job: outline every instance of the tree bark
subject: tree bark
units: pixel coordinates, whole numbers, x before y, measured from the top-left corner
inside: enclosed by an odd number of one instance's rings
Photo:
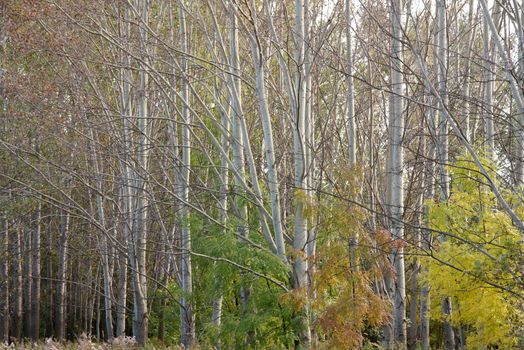
[[[354,107],[354,95],[353,72],[352,42],[351,27],[351,0],[346,0],[345,4],[346,26],[346,73],[347,95],[347,130],[348,148],[349,166],[352,167],[356,165],[356,131]]]
[[[66,318],[66,289],[67,287],[66,276],[68,265],[68,254],[69,234],[70,216],[69,212],[62,211],[61,216],[59,248],[58,265],[58,286],[56,300],[56,319],[55,336],[58,341],[62,341],[65,340]]]
[[[24,225],[24,232],[23,253],[22,257],[23,261],[23,273],[25,277],[24,279],[23,292],[23,334],[24,338],[29,339],[31,338],[32,312],[31,310],[32,306],[32,292],[33,290],[32,285],[33,281],[32,274],[32,260],[33,256],[32,251],[32,236],[33,236],[30,226],[29,228]]]
[[[117,296],[116,315],[116,337],[120,337],[125,335],[126,315],[127,288],[127,261],[128,261],[126,256],[120,255],[117,260],[118,272]]]
[[[4,214],[0,219],[0,294],[0,343],[9,343],[10,309],[9,276],[9,233],[10,229],[7,216]]]
[[[448,199],[450,194],[450,177],[447,168],[449,160],[448,122],[445,110],[448,104],[447,84],[448,54],[448,49],[447,36],[448,32],[446,6],[446,0],[436,0],[438,48],[437,49],[437,71],[438,87],[440,98],[438,118],[438,124],[439,133],[438,138],[437,157],[439,165],[439,171],[440,201],[445,203]],[[445,349],[454,349],[455,345],[455,340],[454,331],[450,319],[452,312],[452,300],[448,297],[444,297],[442,301],[442,310],[444,314],[444,343]],[[446,238],[441,235],[441,239]]]
[[[402,143],[404,131],[403,98],[404,92],[403,69],[403,54],[402,35],[403,7],[401,0],[392,0],[391,7],[392,36],[391,41],[391,86],[389,127],[390,131],[390,181],[389,185],[390,197],[391,225],[393,238],[396,243],[393,248],[392,259],[395,269],[395,276],[393,293],[394,297],[393,327],[394,347],[405,348],[407,339],[406,330],[406,297],[404,251],[403,203],[404,199],[403,178],[404,159]]]
[[[311,340],[311,333],[309,325],[309,319],[307,301],[308,278],[307,273],[308,269],[307,256],[307,220],[304,216],[304,195],[306,194],[305,157],[305,149],[307,140],[305,136],[306,102],[306,92],[305,88],[306,84],[305,63],[305,37],[304,20],[305,22],[304,0],[295,0],[295,52],[294,56],[296,67],[294,74],[295,89],[294,94],[294,101],[292,101],[293,122],[294,170],[295,200],[295,216],[294,220],[295,224],[293,247],[296,255],[293,264],[294,288],[307,299],[300,316],[300,347],[309,348]]]
[[[118,259],[118,277],[116,335],[118,337],[124,336],[126,327],[126,311],[128,275],[128,264],[132,266],[135,265],[131,260],[133,249],[132,245],[134,228],[133,212],[135,199],[132,180],[133,172],[131,165],[132,161],[132,151],[133,147],[132,138],[132,127],[131,123],[132,101],[131,95],[132,75],[130,68],[130,58],[128,53],[129,43],[121,53],[122,68],[120,72],[121,86],[120,105],[122,117],[123,157],[121,160],[121,169],[122,185],[121,189],[122,203],[122,222],[121,229],[123,241],[127,244],[128,252],[127,256],[120,255]],[[120,40],[125,41],[131,35],[130,24],[130,9],[127,5],[122,11],[119,25],[120,33]]]
[[[468,34],[464,45],[466,48],[464,64],[464,76],[463,87],[464,95],[462,111],[461,129],[468,140],[473,140],[470,116],[471,111],[470,98],[471,100],[470,92],[471,56],[472,48],[477,27],[473,25],[473,19],[476,18],[477,10],[476,12],[477,5],[474,10],[474,0],[469,0],[468,28]]]
[[[39,338],[40,314],[40,286],[41,278],[40,280],[41,260],[40,248],[41,242],[41,223],[42,219],[41,210],[41,204],[39,204],[35,217],[35,227],[32,231],[32,256],[33,254],[31,271],[32,279],[31,304],[31,313],[30,336],[31,341],[36,342]]]
[[[116,294],[116,311],[115,336],[120,337],[125,336],[126,320],[127,285],[127,270],[128,258],[126,254],[119,254],[116,258],[117,277]],[[123,213],[120,213],[121,222],[119,222],[119,226],[120,230],[117,233],[117,239],[120,241],[125,242],[129,236],[129,211],[127,207],[128,198],[122,198],[121,199]],[[125,180],[123,180],[120,187],[120,195],[124,197],[126,191],[125,186]]]
[[[485,16],[483,18],[483,41],[484,79],[484,127],[485,147],[486,153],[493,157],[494,147],[495,145],[494,140],[495,132],[494,134],[493,111],[493,95],[494,75],[493,71],[496,66],[493,64],[494,54],[491,43],[488,22]]]
[[[435,176],[434,163],[430,160],[435,159],[436,143],[436,127],[434,111],[432,107],[432,101],[429,90],[425,88],[425,96],[427,107],[425,112],[428,129],[430,130],[431,140],[426,142],[428,150],[427,157],[430,161],[425,162],[424,173],[424,182],[425,186],[424,197],[424,203],[434,199],[435,191],[434,192],[435,184],[434,178]],[[421,346],[423,350],[430,350],[430,287],[429,283],[424,283],[420,289],[420,334]],[[430,230],[424,229],[422,232],[422,242],[421,247],[424,251],[429,253],[431,246],[432,235]],[[427,206],[424,206],[424,222],[428,225],[428,217]],[[422,265],[420,269],[422,274],[427,273],[427,269]]]
[[[420,290],[419,285],[419,277],[421,266],[419,259],[415,252],[412,269],[410,295],[410,318],[407,343],[408,349],[416,350],[418,345],[419,333],[418,311]],[[417,249],[421,249],[423,242],[423,226],[424,220],[423,216],[424,196],[424,189],[418,195],[416,208],[417,212],[415,220],[415,227],[416,232],[415,237],[415,242]],[[423,134],[421,138],[420,156],[425,157],[425,138]],[[423,189],[425,184],[424,171],[420,183],[420,188]],[[424,169],[424,165],[422,163],[422,169]]]
[[[256,13],[256,6],[254,0],[250,0],[250,5],[253,17],[253,27],[254,33],[250,38],[252,50],[252,54],[255,67],[256,93],[263,132],[264,149],[265,159],[267,163],[268,184],[271,202],[271,214],[277,254],[283,262],[287,262],[285,244],[283,232],[279,185],[278,174],[276,166],[275,151],[273,139],[273,130],[267,95],[265,82],[266,74],[266,64],[259,36],[258,21]],[[243,130],[244,136],[248,133],[244,125]]]
[[[182,295],[180,303],[181,342],[187,349],[193,345],[195,338],[195,317],[190,297],[193,291],[192,274],[191,243],[191,234],[189,222],[190,216],[188,204],[189,200],[190,172],[191,154],[191,134],[190,130],[191,118],[189,107],[189,79],[187,58],[183,55],[180,60],[181,74],[181,91],[182,105],[181,109],[182,127],[182,168],[180,171],[181,177],[179,186],[180,210],[180,221],[181,225],[180,232],[181,262],[180,264],[181,288]],[[185,5],[183,0],[179,0],[180,51],[187,53],[188,51]]]
[[[517,108],[519,119],[517,122],[516,132],[517,136],[516,149],[516,161],[514,179],[515,185],[520,185],[524,184],[524,130],[521,125],[524,125],[524,104],[522,92],[515,78],[512,73],[513,64],[499,35],[495,24],[490,14],[486,0],[479,0],[482,8],[484,18],[487,24],[498,53],[501,59],[503,68],[505,72],[507,82],[509,83],[511,93]]]
[[[13,335],[17,340],[21,340],[23,331],[23,314],[24,310],[23,305],[23,271],[22,264],[23,260],[22,249],[22,232],[21,234],[22,226],[18,220],[14,229],[15,234],[14,247],[14,265],[15,271],[13,284],[14,286],[14,296],[15,296],[13,308],[14,319],[13,320]]]

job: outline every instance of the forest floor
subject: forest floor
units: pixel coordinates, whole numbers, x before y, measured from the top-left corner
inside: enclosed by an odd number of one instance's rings
[[[133,337],[121,337],[113,339],[111,342],[97,342],[82,334],[76,342],[71,341],[63,342],[56,341],[50,338],[36,343],[28,342],[4,344],[0,343],[0,350],[9,349],[23,350],[27,349],[36,350],[103,350],[134,349],[138,349],[140,348]],[[178,346],[168,346],[158,342],[150,342],[144,349],[156,350],[158,349],[167,350],[183,350],[183,348]]]

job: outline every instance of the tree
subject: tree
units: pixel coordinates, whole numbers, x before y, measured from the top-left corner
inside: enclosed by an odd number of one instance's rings
[[[404,93],[403,68],[402,26],[403,16],[403,3],[397,0],[391,3],[390,15],[392,28],[391,33],[391,87],[389,125],[390,138],[388,171],[390,175],[388,185],[389,197],[388,204],[391,215],[391,224],[392,236],[398,244],[393,248],[391,259],[395,267],[395,274],[394,281],[390,281],[390,292],[394,295],[393,312],[393,341],[396,346],[405,347],[407,338],[406,331],[406,299],[405,268],[403,247],[404,243],[403,215],[404,199],[403,176],[404,161],[402,145],[404,130],[404,116],[403,97]]]

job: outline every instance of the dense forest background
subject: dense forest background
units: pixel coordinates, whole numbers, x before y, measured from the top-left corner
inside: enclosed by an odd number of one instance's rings
[[[513,349],[524,349],[524,197],[524,6],[518,0],[328,0],[0,0],[0,339],[5,342],[38,341],[53,337],[58,342],[89,338],[95,342],[216,349]]]

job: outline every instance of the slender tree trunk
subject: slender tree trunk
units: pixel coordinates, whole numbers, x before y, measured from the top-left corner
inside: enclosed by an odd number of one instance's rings
[[[438,38],[437,57],[437,68],[438,88],[440,97],[438,126],[439,130],[438,140],[437,157],[439,164],[439,169],[440,201],[445,202],[448,200],[450,192],[450,179],[447,167],[449,161],[448,122],[445,110],[448,104],[447,84],[448,54],[448,49],[447,36],[448,32],[446,6],[446,0],[437,0],[437,34]],[[442,310],[444,314],[444,343],[445,349],[454,349],[455,343],[454,331],[450,319],[452,312],[452,302],[450,297],[444,297],[442,301]],[[442,235],[441,239],[445,238]]]
[[[190,297],[193,291],[192,274],[191,243],[191,233],[189,225],[189,208],[187,204],[189,199],[191,149],[191,134],[190,130],[191,118],[189,107],[189,80],[187,58],[183,55],[180,61],[181,72],[182,124],[182,156],[181,183],[179,184],[180,212],[181,227],[180,234],[181,261],[180,266],[182,296],[180,306],[181,336],[181,343],[187,348],[191,347],[195,339],[195,317]],[[188,52],[186,21],[184,1],[179,0],[180,51],[184,52]]]
[[[54,243],[54,235],[49,232],[50,228],[48,226],[48,231],[46,235],[46,241],[45,252],[47,252],[45,264],[46,270],[45,276],[47,277],[45,285],[45,290],[43,293],[46,299],[45,309],[49,312],[45,312],[44,329],[43,335],[46,339],[50,336],[55,336],[56,324],[55,318],[57,309],[55,304],[58,291],[58,287],[55,283],[57,278],[54,274],[55,269],[53,256],[48,252],[52,252],[55,248]],[[61,210],[58,210],[58,219],[61,220]],[[58,231],[60,235],[60,226],[61,222],[60,220]],[[52,292],[56,290],[56,294]]]
[[[469,116],[471,112],[470,98],[471,100],[470,91],[471,57],[472,48],[476,31],[476,26],[473,25],[473,19],[476,18],[476,10],[477,6],[475,5],[473,0],[469,0],[468,29],[468,34],[464,45],[466,48],[464,64],[464,71],[463,92],[464,96],[462,108],[462,114],[461,127],[464,134],[468,140],[473,140],[471,129],[471,121]]]
[[[238,21],[233,8],[229,10],[230,34],[229,63],[231,71],[231,87],[230,87],[232,102],[232,131],[233,139],[232,146],[235,171],[238,175],[234,177],[235,181],[235,213],[238,219],[237,232],[240,242],[243,243],[245,238],[247,238],[248,230],[247,224],[248,220],[247,204],[243,197],[239,192],[243,187],[243,182],[246,176],[245,171],[244,141],[242,130],[241,119],[243,114],[242,107],[242,89],[240,76],[241,72],[240,69],[238,39]],[[249,314],[248,306],[248,302],[251,291],[251,285],[243,283],[240,288],[240,298],[242,305],[242,314],[244,317]],[[245,341],[250,341],[250,333]]]
[[[23,335],[25,339],[30,339],[31,335],[32,315],[31,309],[32,305],[32,292],[33,290],[32,285],[33,281],[32,274],[32,260],[33,256],[32,251],[32,235],[31,228],[24,225],[24,232],[23,253],[22,257],[24,262],[23,265],[24,276],[23,295]]]
[[[493,62],[494,57],[490,39],[490,35],[487,18],[483,16],[483,39],[484,79],[484,127],[485,147],[487,154],[493,155],[495,145],[494,140],[495,132],[494,134],[493,111],[493,92],[494,76],[493,71],[495,66]]]
[[[116,331],[115,336],[120,337],[125,336],[126,320],[127,284],[127,269],[128,259],[125,254],[119,254],[116,259],[117,273],[118,274],[116,292],[116,320],[115,327]],[[128,223],[129,211],[127,207],[128,199],[129,198],[122,198],[122,203],[123,213],[120,213],[122,221],[119,225],[120,229],[120,233],[118,235],[120,241],[125,242],[129,236],[129,227]],[[126,194],[125,184],[126,180],[123,179],[120,190],[122,197]]]
[[[352,42],[351,27],[351,0],[346,0],[345,4],[346,24],[346,73],[347,95],[347,130],[348,146],[349,166],[352,167],[356,165],[356,130],[354,108],[354,95],[353,72]]]
[[[101,296],[102,291],[100,290],[102,289],[100,285],[100,276],[97,276],[97,278],[95,282],[95,296],[96,294],[95,301],[96,301],[95,306],[95,331],[96,341],[99,342],[101,341],[100,323],[101,299],[102,297],[103,299],[103,295]]]
[[[271,202],[271,212],[276,248],[276,252],[283,262],[287,262],[284,238],[282,224],[282,218],[278,175],[276,165],[275,152],[273,138],[273,130],[269,108],[265,82],[266,74],[266,64],[259,38],[258,19],[256,13],[256,6],[254,0],[250,0],[250,5],[253,17],[254,34],[250,38],[252,49],[252,54],[255,67],[256,92],[264,138],[264,153],[267,164],[268,184]],[[243,125],[243,135],[247,136],[247,130]]]
[[[403,70],[403,52],[402,37],[403,5],[401,0],[392,0],[391,5],[392,36],[391,41],[391,88],[393,93],[390,98],[390,120],[389,124],[390,132],[390,181],[389,185],[390,197],[391,225],[393,238],[397,243],[393,249],[392,258],[395,269],[394,291],[393,333],[395,347],[406,348],[406,297],[404,251],[403,203],[404,199],[403,176],[404,161],[402,143],[404,131],[403,98],[404,91]]]
[[[36,225],[33,231],[32,242],[32,255],[33,255],[31,272],[32,276],[31,306],[31,316],[30,337],[31,341],[36,342],[39,338],[40,312],[40,286],[41,256],[40,252],[41,238],[41,228],[42,222],[41,213],[41,206],[40,204],[36,212],[35,225]]]
[[[313,154],[314,146],[315,127],[313,108],[314,104],[313,100],[314,96],[312,89],[312,65],[313,61],[312,52],[314,45],[311,29],[310,3],[309,0],[304,2],[304,32],[306,44],[305,48],[304,59],[305,87],[305,111],[304,115],[305,121],[305,127],[304,131],[305,137],[305,142],[304,146],[305,152],[305,167],[304,165],[306,192],[309,201],[313,195],[315,166]],[[308,284],[307,292],[308,300],[312,300],[316,299],[316,290],[314,287],[316,270],[315,259],[317,244],[317,232],[315,227],[319,224],[317,215],[316,225],[311,224],[306,227],[307,233],[306,253],[308,264],[307,276],[308,280]],[[312,308],[308,312],[308,324],[310,335],[310,347],[314,349],[318,349],[318,336],[315,325],[316,317]]]
[[[418,311],[419,299],[418,301],[419,293],[419,277],[420,263],[417,257],[413,263],[411,278],[410,299],[410,319],[408,333],[408,337],[407,344],[408,348],[413,350],[417,349],[418,337],[419,324],[418,323]],[[418,231],[417,236],[420,237],[420,233]]]
[[[159,341],[164,342],[165,340],[165,312],[167,308],[167,304],[165,296],[161,296],[158,303],[159,308],[158,311],[158,331],[157,336]]]
[[[510,90],[518,111],[519,118],[516,132],[517,136],[516,145],[516,161],[514,179],[515,184],[520,185],[524,184],[524,130],[521,125],[524,125],[524,104],[522,92],[513,74],[513,64],[504,44],[498,33],[498,31],[493,19],[490,14],[486,0],[479,0],[482,8],[484,18],[491,32],[491,36],[502,62],[502,65],[505,72],[506,78],[510,86]]]
[[[93,267],[90,267],[89,272],[88,279],[87,283],[91,290],[95,291],[96,296],[90,298],[86,298],[87,309],[84,330],[86,334],[90,336],[92,334],[93,324],[93,317],[95,310],[96,300],[99,300],[99,295],[100,294],[96,293],[98,287],[99,273],[99,267],[97,266],[94,272]],[[92,266],[92,261],[90,266]]]
[[[7,216],[3,215],[0,219],[0,293],[0,345],[2,342],[9,343],[10,308],[9,279],[9,261],[8,257],[9,249],[9,231],[10,229]]]
[[[24,310],[23,305],[23,271],[22,264],[23,260],[22,249],[22,224],[18,221],[14,230],[15,234],[14,249],[13,253],[14,257],[15,274],[14,281],[14,296],[15,296],[13,308],[14,313],[13,328],[13,336],[18,340],[22,339],[23,327],[23,314]]]
[[[220,223],[225,226],[224,233],[227,234],[228,207],[229,177],[229,167],[230,139],[229,141],[230,126],[229,113],[223,108],[221,108],[221,122],[223,130],[221,137],[221,145],[225,152],[221,154],[220,181],[219,203],[220,213]],[[221,324],[222,318],[222,309],[223,295],[220,287],[215,290],[215,295],[212,302],[212,321],[218,328]],[[218,86],[215,85],[215,99],[220,101]],[[235,17],[234,9],[229,8],[229,18]],[[214,276],[218,285],[220,285],[220,276]],[[216,349],[220,348],[220,343],[218,339],[215,342]],[[229,30],[234,32],[236,23],[229,23],[233,27]],[[224,56],[224,62],[227,60]],[[233,96],[230,97],[233,101]]]
[[[86,117],[86,122],[89,129],[90,141],[90,150],[92,166],[95,173],[96,188],[95,197],[96,214],[103,230],[102,235],[99,239],[99,248],[101,259],[103,278],[104,308],[104,321],[106,334],[106,339],[110,342],[113,338],[112,300],[112,276],[110,264],[110,247],[109,230],[107,229],[103,195],[103,182],[101,169],[97,154],[96,144],[97,140],[96,133]]]
[[[132,180],[133,172],[130,165],[132,161],[132,128],[131,124],[132,102],[131,94],[132,78],[130,67],[130,61],[128,52],[123,49],[121,53],[122,67],[120,73],[122,93],[120,97],[120,105],[122,113],[123,158],[121,162],[122,184],[121,192],[122,198],[122,225],[121,229],[124,242],[127,242],[128,256],[119,255],[118,262],[118,277],[116,335],[118,337],[124,336],[126,327],[126,311],[128,274],[128,263],[133,266],[132,257],[134,258],[132,242],[134,229],[134,223],[132,211],[134,207],[134,193]],[[130,10],[127,5],[123,10],[121,15],[123,19],[119,22],[120,36],[120,40],[126,40],[130,33]]]
[[[113,338],[113,330],[112,307],[112,275],[109,264],[109,243],[107,237],[103,236],[101,239],[101,256],[102,260],[103,280],[104,306],[104,321],[106,334],[105,335],[106,340],[110,342]]]
[[[424,173],[424,182],[425,186],[424,197],[424,203],[434,199],[434,185],[435,187],[434,177],[435,173],[433,159],[435,159],[436,151],[436,127],[434,111],[431,105],[432,101],[429,90],[425,89],[425,95],[427,107],[425,112],[429,129],[432,137],[431,141],[426,141],[428,150],[427,158],[429,161],[425,162]],[[430,286],[428,281],[420,287],[420,332],[421,346],[423,350],[430,350]],[[422,242],[421,246],[423,250],[429,254],[431,247],[431,243],[432,235],[430,230],[426,229],[422,231]],[[424,221],[427,226],[427,206],[424,206]],[[427,269],[421,265],[421,270],[422,274],[427,274]]]
[[[349,167],[355,170],[356,160],[356,128],[354,108],[354,96],[353,71],[352,43],[351,26],[351,22],[352,18],[351,13],[351,0],[346,0],[345,4],[346,26],[346,73],[347,95],[347,124]],[[356,272],[358,269],[357,255],[356,250],[358,242],[358,237],[356,232],[352,232],[350,238],[350,266],[352,273]]]
[[[417,255],[414,255],[411,279],[410,298],[410,319],[408,333],[408,342],[407,340],[408,349],[416,350],[418,345],[419,333],[418,311],[420,290],[419,289],[419,275],[421,266],[420,261]],[[424,180],[424,173],[420,183],[420,188],[423,189],[418,196],[417,203],[417,211],[415,224],[416,228],[416,245],[418,249],[422,248],[423,224],[424,220],[423,216],[424,196],[424,190],[425,178]],[[421,141],[420,154],[423,158],[425,155],[425,138],[423,134]],[[424,164],[422,164],[422,169],[424,168]]]
[[[149,317],[147,299],[146,241],[147,237],[147,211],[148,205],[147,190],[149,141],[148,104],[148,99],[146,90],[148,85],[148,74],[144,63],[138,73],[138,82],[136,94],[137,110],[136,126],[137,132],[136,155],[135,167],[132,172],[131,182],[134,186],[136,197],[134,205],[131,240],[128,244],[128,252],[131,265],[134,301],[133,318],[133,333],[139,345],[144,346],[148,339],[148,321]],[[137,0],[134,7],[138,9],[141,23],[139,27],[139,37],[142,60],[147,62],[148,58],[147,45],[148,36],[146,26],[149,22],[149,0]]]
[[[305,181],[305,151],[306,143],[305,130],[306,92],[305,88],[306,84],[305,65],[305,37],[304,20],[305,22],[304,0],[295,0],[295,57],[296,69],[294,73],[295,87],[295,99],[292,104],[294,117],[292,129],[293,129],[294,161],[294,175],[295,191],[306,194]],[[293,247],[296,253],[293,264],[294,284],[294,288],[302,293],[307,297],[308,279],[307,274],[308,268],[306,247],[307,249],[307,220],[304,216],[304,198],[297,197],[295,201],[295,234],[293,242]],[[306,300],[306,306],[300,312],[304,314],[301,316],[300,335],[300,347],[309,348],[311,340],[307,302]]]
[[[68,264],[68,253],[70,216],[69,212],[62,211],[61,216],[59,248],[58,265],[58,284],[56,300],[56,319],[55,336],[58,341],[62,341],[65,340],[66,309],[66,289],[67,285],[66,280],[66,275]]]
[[[127,257],[121,254],[118,258],[118,264],[117,262],[118,270],[117,299],[116,312],[116,337],[121,337],[125,335],[126,315],[127,288]]]

